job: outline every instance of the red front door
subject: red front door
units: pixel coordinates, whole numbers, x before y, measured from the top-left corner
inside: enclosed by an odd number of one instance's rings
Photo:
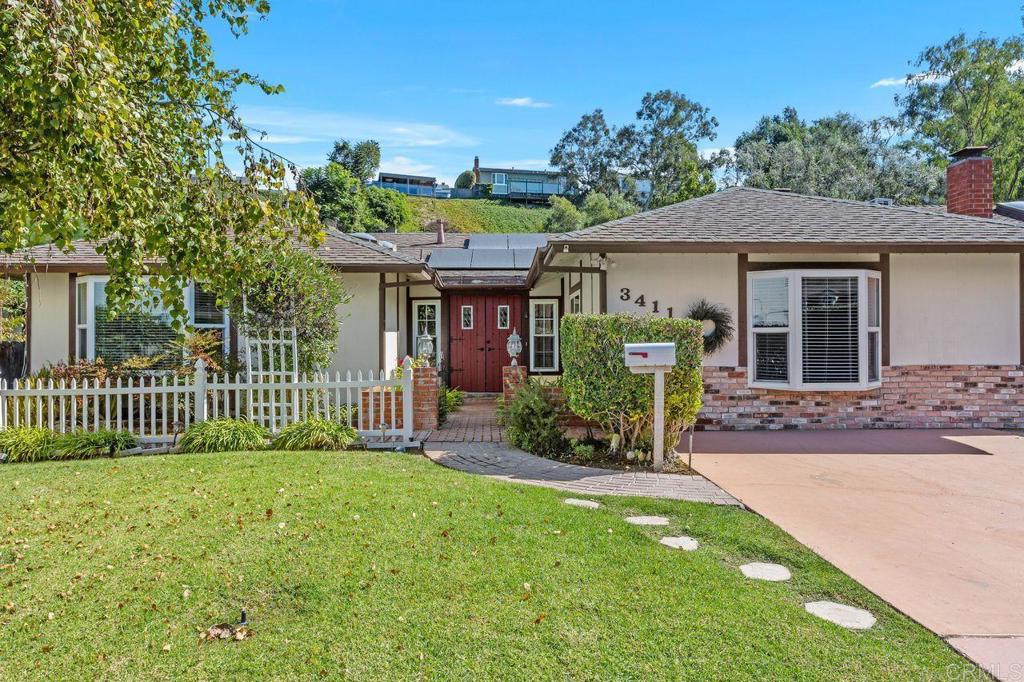
[[[502,367],[510,361],[505,347],[507,339],[514,329],[523,334],[522,314],[523,310],[523,296],[516,294],[454,294],[449,297],[450,380],[453,387],[472,392],[500,392],[502,388]]]

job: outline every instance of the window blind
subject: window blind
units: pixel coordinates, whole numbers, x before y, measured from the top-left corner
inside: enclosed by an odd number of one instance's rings
[[[803,383],[855,383],[859,381],[858,277],[804,277],[801,281],[802,350]]]

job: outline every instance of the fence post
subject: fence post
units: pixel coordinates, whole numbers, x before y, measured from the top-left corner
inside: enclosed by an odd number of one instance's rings
[[[202,422],[207,420],[207,386],[206,363],[202,358],[198,358],[195,363],[195,369],[193,382],[194,388],[194,396],[195,422]]]
[[[414,413],[413,390],[414,380],[413,373],[414,371],[412,358],[407,355],[403,362],[402,385],[403,427],[403,439],[406,444],[412,442],[414,434]]]

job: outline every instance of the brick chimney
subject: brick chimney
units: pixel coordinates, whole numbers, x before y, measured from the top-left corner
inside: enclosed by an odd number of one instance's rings
[[[474,159],[473,171],[475,180],[475,184],[480,182],[480,173],[479,156],[475,156]]]
[[[946,180],[947,212],[983,218],[991,218],[993,214],[993,159],[983,154],[988,148],[984,146],[970,146],[953,153],[953,162],[948,166]]]

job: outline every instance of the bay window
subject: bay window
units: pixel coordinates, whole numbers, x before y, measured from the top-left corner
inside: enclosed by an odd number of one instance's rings
[[[180,330],[169,311],[163,304],[151,297],[141,300],[135,308],[124,311],[115,317],[109,310],[106,289],[109,278],[105,276],[84,276],[77,279],[75,322],[76,331],[75,354],[78,358],[93,360],[100,357],[109,365],[118,364],[133,356],[153,357],[168,354]],[[227,311],[217,305],[216,296],[204,291],[196,285],[189,285],[184,292],[189,324],[196,329],[219,331],[224,350],[228,352],[229,326]],[[169,357],[167,364],[175,364]]]
[[[824,270],[786,270],[753,272],[748,275],[748,376],[750,385],[771,388],[819,390],[855,390],[880,386],[881,330],[880,292],[880,273],[867,270]]]

